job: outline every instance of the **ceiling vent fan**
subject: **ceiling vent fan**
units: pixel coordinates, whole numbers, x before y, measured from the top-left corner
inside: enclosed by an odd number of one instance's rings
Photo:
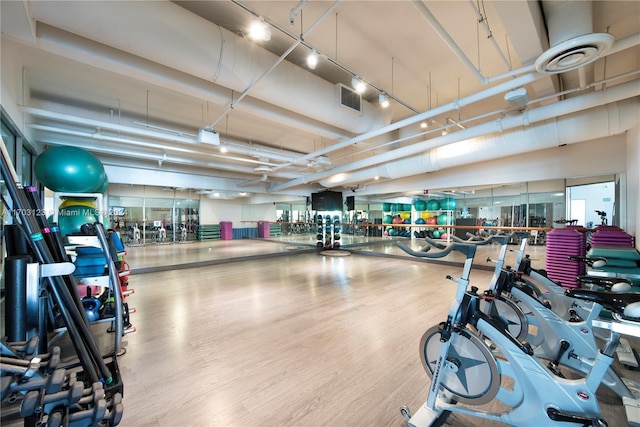
[[[547,22],[550,48],[542,54],[535,62],[536,70],[541,73],[548,74],[558,74],[579,68],[596,60],[604,54],[614,43],[614,37],[609,33],[593,33],[592,3],[584,1],[570,2],[561,1],[541,2]]]

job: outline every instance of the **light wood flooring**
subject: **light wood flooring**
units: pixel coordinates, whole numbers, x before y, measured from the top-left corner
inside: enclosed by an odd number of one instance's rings
[[[456,287],[445,275],[460,276],[459,259],[449,259],[451,264],[428,263],[404,255],[392,239],[354,238],[346,244],[362,244],[349,256],[327,256],[312,248],[314,236],[291,236],[272,241],[239,240],[129,247],[126,259],[134,272],[129,281],[136,292],[126,300],[138,310],[131,318],[138,331],[125,336],[126,354],[118,359],[124,383],[124,426],[406,426],[398,408],[405,404],[415,412],[426,398],[429,380],[420,363],[418,346],[423,331],[444,319]],[[492,273],[480,268],[488,256],[497,256],[497,245],[479,251],[471,278],[481,289]],[[619,398],[605,396],[604,407],[613,418],[609,426],[625,425]],[[450,416],[447,426],[497,426],[470,416]],[[544,248],[530,247],[535,266],[544,267]]]
[[[329,254],[315,249],[315,235],[296,235],[266,240],[252,239],[127,247],[126,260],[133,272],[128,281],[135,292],[126,299],[135,312],[130,318],[137,331],[122,338],[126,352],[118,360],[124,387],[124,414],[121,427],[260,426],[343,427],[358,426],[407,426],[399,408],[406,404],[414,413],[426,399],[429,380],[419,361],[419,340],[426,329],[444,320],[455,291],[455,284],[445,276],[460,277],[462,256],[452,254],[440,263],[419,260],[402,252],[396,245],[397,238],[343,236],[343,250]],[[498,255],[498,246],[479,247],[470,279],[482,289],[490,277],[493,265],[485,260]],[[603,405],[610,427],[626,424],[620,398],[603,393]],[[494,426],[499,425],[468,416],[452,415],[447,426]],[[544,268],[545,247],[533,246],[528,249],[536,268]],[[421,244],[419,240],[402,239],[417,249]],[[507,264],[514,262],[515,253],[508,253]]]

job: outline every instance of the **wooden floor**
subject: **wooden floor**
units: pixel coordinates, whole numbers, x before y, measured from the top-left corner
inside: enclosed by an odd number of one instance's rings
[[[126,259],[134,271],[144,272],[129,277],[135,292],[127,301],[138,310],[131,318],[138,331],[125,336],[126,353],[119,361],[125,386],[123,426],[406,426],[398,408],[405,404],[415,412],[426,398],[429,380],[420,363],[418,346],[423,330],[443,320],[455,292],[454,283],[445,279],[446,275],[460,276],[460,265],[427,263],[403,256],[393,241],[370,238],[350,241],[365,245],[349,256],[331,256],[309,249],[312,237],[292,236],[279,241],[239,240],[202,243],[129,247]],[[609,425],[616,426],[626,423],[618,397],[606,398],[605,410],[615,418]],[[447,426],[497,426],[470,416],[450,416]],[[472,281],[482,288],[492,273],[477,268],[472,271]],[[484,264],[487,256],[497,256],[498,247],[486,247],[476,261]],[[537,259],[544,259],[543,249],[532,247]]]
[[[451,255],[442,264],[414,259],[397,248],[395,239],[344,236],[342,251],[319,252],[315,247],[315,236],[297,235],[270,240],[238,240],[127,247],[126,261],[134,272],[128,279],[135,292],[126,301],[137,310],[130,318],[137,331],[123,338],[126,353],[118,359],[124,386],[124,415],[121,427],[161,426],[166,427],[199,426],[407,426],[399,408],[405,404],[414,412],[425,402],[429,380],[419,361],[419,340],[426,329],[444,320],[455,291],[455,284],[445,276],[460,277],[462,257]],[[497,257],[498,246],[486,246],[479,249],[471,275],[472,282],[482,289],[492,274],[486,257]],[[619,397],[605,395],[603,405],[610,427],[626,424]],[[450,416],[447,425],[462,427],[499,425],[468,416]],[[534,266],[544,267],[544,247],[529,247]],[[421,242],[404,240],[418,249]],[[509,253],[506,263],[512,263],[516,255]]]

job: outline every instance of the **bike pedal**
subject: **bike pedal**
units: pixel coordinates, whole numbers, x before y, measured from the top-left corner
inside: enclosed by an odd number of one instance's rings
[[[638,368],[639,364],[635,353],[629,343],[627,339],[621,337],[619,344],[616,350],[616,354],[620,363],[628,367],[633,368]]]
[[[627,397],[623,397],[622,402],[624,406],[628,422],[630,426],[640,427],[640,400]]]

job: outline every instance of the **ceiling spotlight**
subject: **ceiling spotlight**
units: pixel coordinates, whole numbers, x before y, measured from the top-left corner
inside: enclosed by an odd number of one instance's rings
[[[228,148],[227,147],[223,145],[223,146],[220,147],[220,152],[222,153],[226,153],[228,152]]]
[[[390,104],[389,99],[385,93],[386,92],[381,92],[379,96],[379,103],[382,108],[386,108],[389,107]]]
[[[422,129],[426,129],[428,127],[428,123],[426,121],[422,121],[420,124],[420,128]]]
[[[357,75],[353,77],[351,82],[353,87],[357,93],[363,93],[366,89],[366,85]]]
[[[447,129],[443,129],[441,135],[444,136],[448,135],[448,133],[449,133]]]
[[[271,32],[268,26],[264,21],[264,19],[260,18],[262,19],[252,21],[249,28],[249,36],[252,40],[259,41],[269,41],[271,38]]]
[[[315,49],[310,52],[307,58],[307,64],[308,68],[314,70],[316,67],[318,63],[318,55]]]

